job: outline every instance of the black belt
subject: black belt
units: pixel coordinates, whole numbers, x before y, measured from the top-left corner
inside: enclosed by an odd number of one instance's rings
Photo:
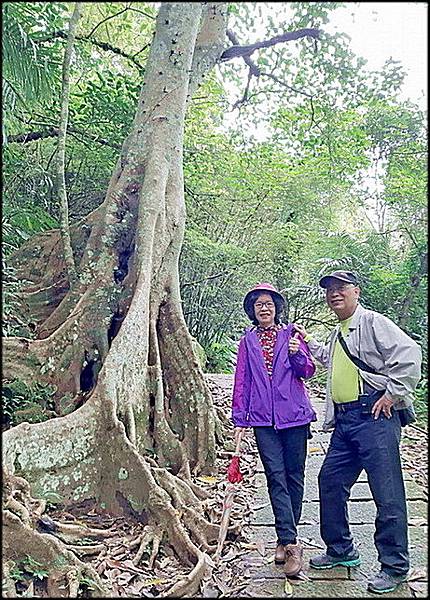
[[[334,403],[335,411],[336,412],[345,412],[351,410],[360,409],[362,408],[362,404],[360,400],[356,400],[356,401],[347,402],[343,403]]]
[[[352,410],[361,409],[363,414],[370,414],[372,407],[375,403],[385,392],[385,390],[376,390],[369,394],[360,394],[358,399],[354,401],[342,403],[334,403],[335,412],[346,412]]]

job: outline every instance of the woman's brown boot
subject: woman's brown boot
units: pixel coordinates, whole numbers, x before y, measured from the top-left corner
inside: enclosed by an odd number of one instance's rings
[[[303,546],[298,542],[295,544],[289,544],[285,546],[285,561],[284,572],[287,577],[293,577],[297,575],[302,570],[303,566]]]

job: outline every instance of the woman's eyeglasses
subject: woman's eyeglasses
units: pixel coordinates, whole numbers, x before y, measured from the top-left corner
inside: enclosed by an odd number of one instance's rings
[[[275,304],[271,301],[266,301],[268,302],[258,302],[254,304],[254,306],[256,309],[260,309],[264,307],[265,306],[269,309],[270,309],[274,308]]]

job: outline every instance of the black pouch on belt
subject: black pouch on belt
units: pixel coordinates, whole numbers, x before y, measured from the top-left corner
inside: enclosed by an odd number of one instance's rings
[[[371,414],[372,407],[379,398],[382,397],[386,390],[375,390],[374,392],[367,394],[361,394],[357,397],[360,403],[360,413],[366,415]]]

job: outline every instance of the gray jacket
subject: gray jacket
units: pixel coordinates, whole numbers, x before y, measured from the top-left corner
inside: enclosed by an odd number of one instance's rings
[[[376,371],[378,375],[359,370],[359,376],[373,388],[379,390],[386,390],[386,395],[393,400],[393,408],[398,409],[413,405],[413,393],[421,377],[421,369],[422,355],[421,350],[417,343],[413,340],[391,320],[380,313],[366,309],[359,304],[354,313],[349,326],[349,333],[344,337],[350,352]],[[323,365],[328,368],[328,374],[326,390],[326,409],[323,430],[327,431],[334,427],[334,406],[331,394],[331,384],[332,366],[335,343],[340,327],[339,323],[331,334],[327,343],[322,343],[312,339],[308,341],[308,347],[315,358]]]

